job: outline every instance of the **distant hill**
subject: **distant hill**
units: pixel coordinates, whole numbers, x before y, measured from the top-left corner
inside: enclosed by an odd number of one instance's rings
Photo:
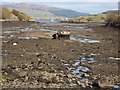
[[[68,20],[73,21],[86,22],[105,22],[107,15],[105,14],[93,14],[95,15],[83,16],[81,16],[74,18]]]
[[[118,14],[118,10],[108,10],[110,11],[103,12],[103,14]]]
[[[3,5],[6,7],[8,7],[6,8],[13,10],[11,9],[15,9],[24,13],[32,17],[37,18],[45,18],[60,17],[66,17],[71,18],[79,16],[83,16],[90,15],[86,13],[82,13],[71,10],[65,9],[55,7],[45,6],[47,5],[38,4],[24,3],[16,3],[18,4],[13,4]]]
[[[79,16],[68,20],[73,21],[86,22],[106,22],[108,16],[111,15],[116,15],[117,17],[118,11],[119,10],[110,10],[99,14],[95,14],[86,16]]]

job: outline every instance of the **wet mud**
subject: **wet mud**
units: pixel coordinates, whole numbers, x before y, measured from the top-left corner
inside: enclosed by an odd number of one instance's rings
[[[120,84],[118,71],[119,67],[118,66],[120,58],[118,56],[118,34],[119,30],[115,28],[104,27],[104,24],[100,24],[92,23],[93,24],[85,23],[82,24],[63,23],[56,22],[52,23],[25,22],[24,22],[3,22],[2,34],[0,37],[2,40],[2,53],[1,53],[3,65],[2,68],[2,78],[0,82],[3,88],[29,88],[27,87],[34,88],[120,88]],[[70,40],[60,39],[52,39],[52,34],[53,34],[61,30],[70,30],[71,33]]]

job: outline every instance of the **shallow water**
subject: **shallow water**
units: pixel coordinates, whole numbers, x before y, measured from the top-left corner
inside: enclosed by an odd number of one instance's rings
[[[46,23],[57,22],[59,21],[53,20],[36,20],[36,22]]]
[[[20,33],[20,31],[3,31],[1,32],[0,33]]]
[[[95,58],[87,57],[89,58],[82,58],[80,62],[86,62],[87,61],[89,63],[96,62],[98,61],[93,59]]]
[[[24,37],[17,37],[20,39],[39,39],[39,37],[37,37],[28,36]]]
[[[72,73],[73,75],[77,77],[82,77],[80,76],[84,73],[82,72],[86,72],[90,70],[91,69],[89,69],[86,67],[81,66],[77,67],[75,70],[75,68],[71,68],[69,69]]]
[[[78,28],[83,29],[85,27],[79,27],[69,26],[65,26],[63,27],[70,28]]]
[[[109,59],[120,60],[120,58],[113,57],[109,57]]]
[[[120,90],[120,86],[118,85],[116,85],[112,88],[119,88]]]
[[[0,38],[5,38],[5,36],[0,36]]]
[[[88,43],[100,43],[100,41],[98,40],[84,39],[82,40],[83,39],[77,38],[77,39],[73,37],[70,37],[70,40],[74,40],[79,42]]]
[[[89,81],[89,79],[87,78],[83,78],[83,79],[79,81]]]
[[[6,56],[11,54],[3,53],[5,54],[1,53],[0,52],[0,56]]]
[[[116,65],[117,63],[108,62],[108,64],[112,64]]]

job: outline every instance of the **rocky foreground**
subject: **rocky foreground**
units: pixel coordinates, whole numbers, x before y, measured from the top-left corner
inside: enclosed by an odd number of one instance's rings
[[[119,62],[118,53],[118,30],[114,28],[109,28],[98,25],[88,24],[85,25],[85,28],[91,28],[94,30],[92,31],[82,31],[78,32],[79,30],[78,28],[74,30],[70,27],[66,28],[66,24],[62,26],[55,26],[43,25],[43,23],[27,22],[11,22],[13,23],[7,22],[3,22],[3,31],[17,31],[17,28],[23,28],[23,27],[27,28],[31,28],[35,29],[39,27],[46,29],[59,31],[60,29],[65,30],[71,30],[72,34],[76,36],[80,33],[81,34],[85,36],[87,36],[82,38],[85,38],[91,36],[91,39],[96,39],[100,41],[100,42],[91,43],[77,42],[79,41],[69,40],[62,40],[64,39],[58,40],[52,40],[51,36],[48,34],[53,34],[53,32],[45,31],[34,31],[34,30],[16,33],[3,33],[2,46],[3,65],[2,68],[2,78],[0,82],[2,87],[5,88],[60,88],[112,88],[119,87],[120,82],[119,77],[118,71],[119,67],[118,66]],[[35,38],[30,38],[27,36],[31,36]],[[16,27],[16,29],[11,28],[9,27]],[[77,25],[71,25],[74,26],[81,26],[76,24]]]

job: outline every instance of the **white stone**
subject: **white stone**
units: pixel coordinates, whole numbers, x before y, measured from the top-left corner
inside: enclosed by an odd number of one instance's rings
[[[19,45],[17,43],[13,43],[13,45]]]

